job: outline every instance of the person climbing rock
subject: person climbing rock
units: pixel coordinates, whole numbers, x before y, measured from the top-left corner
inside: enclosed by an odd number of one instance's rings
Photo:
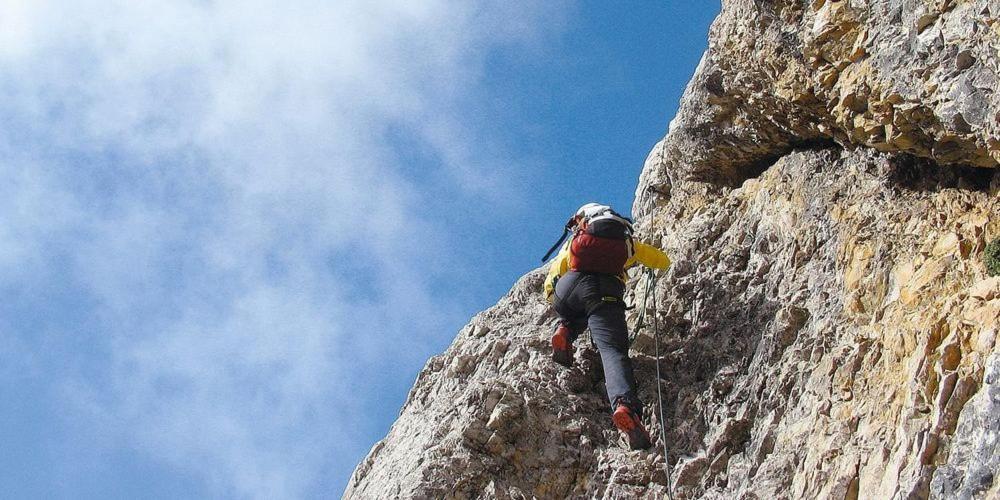
[[[650,446],[650,437],[641,422],[642,404],[637,395],[632,364],[628,354],[629,338],[625,315],[624,295],[627,269],[638,264],[657,269],[668,269],[671,260],[660,249],[633,240],[631,221],[615,212],[611,207],[594,202],[582,206],[566,224],[563,239],[556,243],[543,260],[547,259],[569,234],[574,235],[563,246],[551,264],[544,286],[545,296],[561,318],[551,339],[553,361],[567,367],[573,366],[574,342],[587,327],[601,355],[607,392],[612,410],[612,419],[617,428],[626,434],[631,449],[644,449]]]

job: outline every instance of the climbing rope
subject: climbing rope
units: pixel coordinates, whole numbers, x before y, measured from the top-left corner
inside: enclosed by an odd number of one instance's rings
[[[658,316],[656,306],[655,296],[653,302],[653,333],[655,349],[656,363],[657,392],[661,437],[661,441],[663,449],[664,470],[666,479],[667,495],[669,500],[673,500],[670,473],[665,431],[666,422],[664,418],[664,406],[661,386],[662,382],[660,367],[660,354],[659,339]],[[648,269],[648,280],[654,285],[652,288],[655,295],[655,274],[652,269]]]
[[[652,309],[652,323],[656,364],[656,377],[658,406],[660,426],[661,442],[663,449],[664,470],[666,477],[667,496],[669,500],[673,500],[668,457],[668,451],[665,432],[664,406],[662,392],[662,381],[660,365],[660,351],[657,307],[655,298],[656,282],[656,277],[654,269],[647,269],[643,302],[643,306],[639,313],[635,330],[630,339],[630,344],[637,336],[640,330],[646,327],[647,310]]]
[[[656,279],[655,274],[652,269],[647,268],[645,274],[646,276],[642,306],[639,310],[635,328],[629,338],[630,347],[637,337],[640,331],[646,327],[647,310],[650,309],[651,299],[655,308],[655,285]]]

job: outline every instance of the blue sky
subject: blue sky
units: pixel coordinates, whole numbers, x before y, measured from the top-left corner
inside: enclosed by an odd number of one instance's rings
[[[628,212],[644,157],[662,135],[706,43],[707,26],[720,7],[716,2],[637,2],[621,7],[605,2],[554,1],[523,4],[486,0],[202,1],[10,0],[0,3],[0,298],[0,498],[98,498],[323,498],[340,495],[354,466],[391,425],[419,369],[429,356],[441,352],[472,315],[496,302],[520,275],[535,267],[573,209],[588,201],[606,202]]]

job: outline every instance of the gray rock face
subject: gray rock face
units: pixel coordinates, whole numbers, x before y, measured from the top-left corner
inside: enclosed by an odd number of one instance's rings
[[[556,316],[539,293],[544,269],[528,273],[496,306],[476,316],[446,352],[428,361],[390,433],[356,469],[345,498],[663,498],[669,481],[674,498],[998,498],[997,471],[1000,278],[987,276],[981,257],[987,241],[1000,234],[1000,188],[997,111],[998,8],[993,1],[757,1],[727,1],[712,29],[710,47],[687,90],[668,136],[652,150],[641,176],[634,210],[640,239],[666,249],[675,263],[654,288],[665,419],[658,415],[654,329],[641,331],[632,350],[654,449],[629,452],[610,422],[597,353],[581,338],[575,368],[566,369],[549,361],[548,339]],[[643,303],[642,278],[635,272],[627,300]]]
[[[357,469],[344,497],[351,498],[532,498],[593,497],[611,490],[631,497],[664,492],[662,458],[655,453],[629,452],[619,444],[599,382],[599,368],[593,350],[578,358],[577,366],[569,371],[551,362],[547,345],[554,314],[538,293],[544,276],[540,270],[527,274],[498,305],[474,318],[445,353],[429,360],[412,390],[397,423]],[[647,365],[651,362],[647,357],[640,362]]]
[[[1000,355],[993,354],[988,361],[982,387],[977,394],[970,399],[960,416],[952,445],[948,462],[937,470],[932,483],[932,493],[939,498],[969,499],[974,498],[1000,498],[1000,483],[995,477],[1000,469],[1000,398]]]
[[[845,146],[862,145],[886,152],[904,152],[936,160],[940,164],[967,164],[995,168],[1000,160],[1000,121],[996,115],[1000,105],[1000,7],[992,0],[964,1],[936,0],[793,0],[751,1],[723,1],[723,11],[711,28],[709,48],[689,85],[677,117],[673,120],[664,155],[674,178],[683,177],[734,185],[755,175],[778,156],[796,146],[833,141]]]
[[[671,224],[658,218],[671,208],[656,209],[645,223],[678,260],[658,301],[676,314],[663,320],[674,325],[667,336],[671,349],[684,355],[667,355],[668,380],[678,388],[672,394],[668,439],[686,451],[675,467],[675,492],[688,498],[926,497],[935,468],[946,461],[960,411],[981,383],[985,359],[996,351],[996,327],[1000,313],[996,278],[987,278],[975,256],[986,243],[969,222],[994,235],[997,227],[988,217],[1000,211],[994,172],[969,170],[970,180],[928,162],[866,150],[847,151],[835,148],[790,152],[760,176],[709,201],[673,231],[657,231]],[[983,188],[963,190],[953,186],[974,182]]]

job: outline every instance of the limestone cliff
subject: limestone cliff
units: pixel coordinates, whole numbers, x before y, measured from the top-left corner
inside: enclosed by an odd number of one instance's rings
[[[634,209],[641,238],[666,248],[676,263],[654,290],[661,338],[665,423],[658,419],[652,332],[644,329],[632,347],[655,449],[632,452],[622,445],[608,418],[598,359],[588,348],[569,371],[549,361],[548,341],[554,314],[540,296],[541,269],[528,274],[494,307],[476,316],[446,352],[428,361],[390,433],[356,469],[345,498],[662,498],[667,491],[663,460],[669,461],[674,498],[1000,498],[1000,347],[1000,277],[988,277],[981,257],[988,241],[1000,235],[1000,18],[996,1],[888,0],[726,1],[711,31],[709,49],[687,89],[667,137],[654,148],[640,177]],[[668,457],[659,449],[661,427],[667,436]],[[635,285],[629,300],[643,301]]]

